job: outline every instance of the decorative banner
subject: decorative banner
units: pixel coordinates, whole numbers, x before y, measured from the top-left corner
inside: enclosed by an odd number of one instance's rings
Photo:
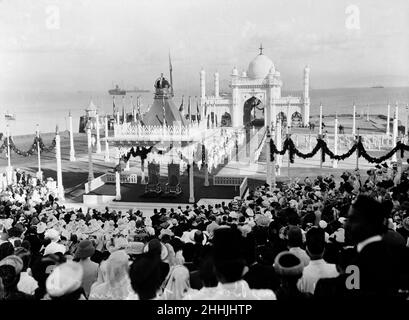
[[[369,163],[381,163],[392,157],[396,152],[400,151],[403,156],[405,151],[409,151],[409,145],[406,145],[399,141],[393,149],[386,154],[378,158],[370,156],[365,149],[361,137],[357,140],[350,150],[345,153],[341,155],[335,155],[328,147],[327,143],[321,138],[317,138],[317,143],[311,152],[305,154],[298,150],[295,145],[292,139],[288,138],[284,141],[283,145],[282,150],[278,150],[272,139],[270,141],[270,159],[274,160],[274,154],[284,155],[289,150],[289,155],[290,163],[294,163],[294,154],[303,159],[312,158],[320,150],[322,150],[322,157],[323,163],[325,160],[325,155],[327,155],[333,160],[344,160],[350,157],[354,153],[358,150],[358,157],[362,157],[366,159]]]
[[[22,150],[17,147],[12,137],[10,135],[9,140],[9,142],[10,150],[14,151],[17,154],[25,157],[30,156],[32,156],[37,150],[37,146],[39,143],[40,151],[41,152],[50,152],[55,149],[56,143],[56,139],[54,138],[50,146],[46,147],[41,137],[36,137],[35,136],[32,144],[27,150]],[[4,139],[3,143],[1,143],[0,148],[0,153],[1,153],[8,147],[8,143],[7,139]],[[0,132],[0,142],[3,138],[5,136],[1,133]]]

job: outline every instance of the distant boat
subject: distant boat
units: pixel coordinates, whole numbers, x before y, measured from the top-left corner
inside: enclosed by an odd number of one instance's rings
[[[112,95],[124,95],[126,94],[126,90],[121,89],[117,84],[114,89],[112,89],[108,90],[109,94]]]
[[[5,114],[5,119],[8,120],[16,120],[16,119],[15,115],[8,112]]]
[[[150,90],[145,89],[141,89],[137,87],[133,88],[135,89],[130,90],[126,90],[126,92],[134,92],[139,93],[150,92]]]
[[[370,87],[372,88],[385,88],[383,86],[379,85],[375,86]]]

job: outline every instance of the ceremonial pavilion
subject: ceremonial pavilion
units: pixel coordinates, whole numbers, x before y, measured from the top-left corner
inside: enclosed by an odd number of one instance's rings
[[[208,192],[208,197],[218,198],[221,194],[227,198],[233,197],[239,193],[239,188],[245,189],[242,177],[237,179],[218,177],[209,182],[209,174],[213,174],[220,166],[236,156],[244,141],[244,132],[238,128],[217,126],[213,121],[208,122],[203,120],[208,118],[210,109],[202,109],[201,114],[191,118],[184,116],[175,105],[173,98],[173,86],[162,74],[154,83],[155,93],[152,105],[144,116],[134,114],[132,121],[127,121],[128,117],[124,117],[122,123],[117,117],[112,136],[108,130],[108,117],[105,117],[105,136],[102,140],[105,144],[105,162],[111,162],[110,149],[115,149],[113,170],[97,178],[93,174],[93,156],[92,135],[93,123],[91,118],[87,126],[89,153],[89,178],[85,188],[84,203],[92,204],[108,202],[112,200],[125,201],[121,191],[131,188],[132,196],[126,196],[126,201],[136,201],[193,203]],[[195,184],[201,187],[213,186],[195,193]],[[161,177],[167,176],[167,181],[161,181]]]
[[[302,97],[282,96],[281,91],[282,84],[280,72],[276,68],[273,62],[267,55],[263,54],[263,47],[260,46],[258,55],[249,63],[247,71],[242,71],[240,75],[238,69],[234,67],[230,76],[230,87],[231,91],[227,95],[221,96],[219,86],[219,72],[214,73],[214,95],[206,95],[206,73],[203,68],[200,73],[200,103],[202,108],[210,108],[209,117],[215,117],[221,122],[223,126],[232,126],[236,128],[247,126],[251,126],[256,117],[257,112],[261,111],[268,124],[272,123],[272,119],[280,118],[287,126],[298,125],[308,126],[310,119],[309,77],[310,69],[307,65],[304,70],[304,85]]]

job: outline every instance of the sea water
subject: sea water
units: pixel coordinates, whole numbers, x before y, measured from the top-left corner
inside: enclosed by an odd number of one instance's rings
[[[68,117],[70,111],[72,115],[74,132],[78,132],[80,116],[85,115],[85,110],[91,101],[98,106],[101,115],[113,113],[113,97],[106,92],[88,92],[84,91],[66,92],[44,92],[35,91],[31,92],[0,92],[0,132],[4,132],[6,123],[9,123],[11,135],[35,134],[37,123],[41,132],[54,132],[57,125],[60,131],[68,130],[69,126]],[[358,113],[369,111],[370,114],[386,114],[388,101],[391,105],[391,115],[393,115],[395,103],[399,104],[399,118],[403,119],[404,115],[409,113],[406,107],[409,102],[409,87],[395,87],[393,88],[358,88],[318,89],[310,91],[311,105],[311,115],[317,115],[319,111],[319,106],[322,102],[324,115],[335,114],[352,114],[352,106],[354,102]],[[132,109],[132,101],[136,107],[136,97],[140,96],[142,113],[153,103],[154,91],[146,93],[128,93],[123,99],[121,95],[115,97],[115,105],[121,113],[123,105],[126,112],[130,113]],[[184,94],[184,107],[187,111],[188,101],[188,96],[191,96],[191,111],[196,114],[196,107],[198,92],[176,92],[174,99],[176,106],[179,107]],[[302,96],[302,91],[283,91],[281,96]],[[6,121],[4,117],[6,111],[16,116],[15,121]]]

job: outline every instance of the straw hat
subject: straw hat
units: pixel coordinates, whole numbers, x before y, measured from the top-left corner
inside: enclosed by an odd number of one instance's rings
[[[46,281],[46,287],[48,294],[52,297],[60,297],[73,292],[80,288],[82,283],[83,274],[83,270],[82,266],[78,263],[71,261],[56,266],[49,276]]]

